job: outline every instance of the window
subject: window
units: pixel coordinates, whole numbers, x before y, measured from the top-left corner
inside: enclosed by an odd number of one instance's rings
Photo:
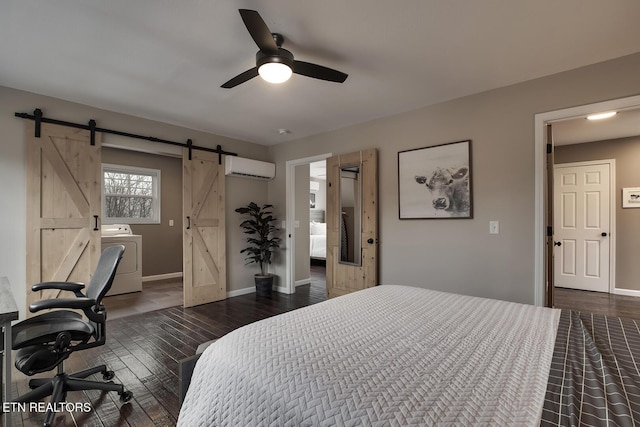
[[[160,170],[117,165],[102,164],[103,176],[103,223],[110,224],[123,222],[133,224],[160,223]]]

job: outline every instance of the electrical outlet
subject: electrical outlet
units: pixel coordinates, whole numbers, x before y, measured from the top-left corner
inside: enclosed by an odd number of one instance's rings
[[[492,234],[499,234],[499,221],[490,221],[489,228],[489,233]]]

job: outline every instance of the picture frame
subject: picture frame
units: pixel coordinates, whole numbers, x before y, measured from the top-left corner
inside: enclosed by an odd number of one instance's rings
[[[471,160],[471,140],[459,141],[398,152],[398,195],[399,219],[473,219],[472,177]]]
[[[315,209],[316,207],[316,194],[312,193],[310,193],[310,209]]]
[[[622,208],[640,208],[640,187],[628,187],[626,188],[622,188]]]

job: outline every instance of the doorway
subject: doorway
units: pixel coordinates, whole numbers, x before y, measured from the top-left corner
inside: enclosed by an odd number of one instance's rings
[[[325,217],[326,205],[326,159],[332,156],[331,152],[316,156],[287,161],[286,166],[286,234],[287,238],[286,267],[286,284],[280,289],[286,293],[292,294],[296,292],[296,287],[309,284],[314,291],[323,292],[326,296],[326,221]]]
[[[157,171],[157,177],[161,184],[156,187],[160,207],[158,219],[140,220],[133,218],[120,218],[115,222],[127,225],[131,235],[123,238],[128,239],[137,238],[140,245],[141,259],[135,269],[139,273],[137,292],[126,291],[109,293],[104,300],[111,319],[179,305],[183,304],[182,232],[183,228],[182,213],[182,162],[180,157],[148,152],[134,151],[118,147],[102,147],[102,163],[116,165],[125,172],[145,169]],[[102,214],[103,221],[102,246],[111,240],[118,243],[121,237],[106,237],[105,230],[109,228],[107,217],[112,215],[107,212]],[[117,274],[127,272],[122,268],[126,266],[124,257]],[[115,188],[107,193],[118,194],[124,192],[119,188]],[[133,254],[128,247],[125,256],[131,257]],[[127,175],[117,174],[116,179]],[[104,195],[103,206],[107,209]],[[137,259],[130,259],[137,265]]]
[[[536,305],[544,305],[544,301],[550,285],[553,285],[553,278],[549,278],[547,271],[545,258],[547,253],[546,232],[547,222],[545,218],[545,213],[547,209],[547,184],[546,175],[548,170],[546,165],[547,149],[547,126],[552,125],[554,140],[557,135],[556,131],[564,123],[575,121],[583,124],[587,115],[605,111],[615,110],[619,113],[637,111],[640,107],[640,96],[633,97],[625,98],[561,110],[538,114],[535,117],[535,142],[536,146],[535,155],[535,202],[536,206],[535,221],[535,278],[534,297]],[[611,293],[619,295],[627,295],[640,296],[640,292],[634,289],[628,289],[620,282],[619,277],[611,285]],[[620,197],[622,182],[618,182],[612,200],[616,210],[620,210]],[[561,153],[561,146],[550,140],[551,154]],[[617,235],[606,236],[614,239],[625,234],[625,230],[620,226]],[[610,137],[599,137],[600,141],[616,138],[624,138],[624,135],[618,134]],[[612,272],[620,270],[621,260],[618,259],[617,269],[612,264]],[[563,162],[561,158],[554,163]],[[611,246],[615,252],[616,244]],[[578,150],[586,151],[583,146]],[[604,158],[608,156],[601,156],[595,158]],[[581,160],[594,160],[594,158]]]

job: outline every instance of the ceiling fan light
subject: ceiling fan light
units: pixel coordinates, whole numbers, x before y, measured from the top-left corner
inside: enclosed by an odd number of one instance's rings
[[[258,68],[258,72],[261,77],[267,82],[277,84],[282,83],[286,81],[291,77],[292,73],[292,69],[284,63],[276,62],[270,62],[262,65]]]

